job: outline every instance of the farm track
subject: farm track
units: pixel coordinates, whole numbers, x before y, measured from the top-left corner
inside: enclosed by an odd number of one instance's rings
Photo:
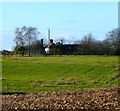
[[[28,110],[30,109],[53,110],[70,110],[87,109],[101,109],[99,110],[111,109],[116,110],[114,109],[120,110],[120,88],[116,87],[118,88],[106,88],[90,90],[80,90],[70,91],[52,92],[37,93],[25,94],[19,94],[7,95],[3,95],[2,100],[2,105],[3,111],[6,111],[6,109],[19,110],[24,109]]]

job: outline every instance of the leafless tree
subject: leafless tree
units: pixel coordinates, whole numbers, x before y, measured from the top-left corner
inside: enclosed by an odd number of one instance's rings
[[[14,42],[15,40],[16,46],[17,46],[21,47],[22,51],[22,55],[24,55],[25,46],[28,46],[28,51],[29,51],[28,55],[30,56],[30,46],[32,43],[33,42],[37,40],[37,37],[40,32],[38,31],[36,27],[28,27],[24,26],[21,28],[16,28],[15,31],[15,37]]]
[[[114,29],[111,31],[107,33],[109,34],[106,34],[107,38],[106,38],[112,46],[111,47],[114,52],[114,53],[118,55],[119,54],[120,56],[120,29],[118,28]]]

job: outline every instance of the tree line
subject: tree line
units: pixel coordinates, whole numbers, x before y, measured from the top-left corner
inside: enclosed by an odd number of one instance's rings
[[[90,33],[86,35],[80,40],[75,41],[73,44],[77,44],[79,47],[78,46],[75,50],[76,53],[74,54],[91,55],[120,55],[120,29],[118,28],[117,28],[110,31],[106,34],[106,38],[105,39],[101,41],[94,38],[94,36]],[[40,50],[44,55],[45,53],[43,45],[43,41],[37,39],[37,38],[40,33],[36,27],[28,27],[24,26],[21,28],[16,28],[15,31],[15,37],[14,41],[16,44],[15,48],[14,49],[15,53],[21,52],[20,55],[24,56],[25,52],[28,52],[28,56],[31,56],[31,52],[34,51],[38,55]],[[62,42],[65,40],[60,39],[59,44],[57,41],[56,45],[61,45],[65,44]]]
[[[115,29],[111,31],[106,34],[106,38],[104,40],[100,41],[101,40],[96,40],[92,34],[90,33],[86,35],[79,41],[76,42],[81,45],[80,49],[77,50],[81,53],[80,54],[95,55],[120,55],[120,29],[116,28],[118,29]]]

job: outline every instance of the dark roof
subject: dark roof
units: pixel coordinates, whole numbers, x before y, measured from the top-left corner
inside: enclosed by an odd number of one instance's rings
[[[49,44],[44,46],[44,48],[49,48],[53,45],[57,45],[54,43],[49,43]]]

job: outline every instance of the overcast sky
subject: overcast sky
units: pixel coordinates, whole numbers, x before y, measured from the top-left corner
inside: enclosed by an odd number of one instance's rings
[[[37,27],[40,32],[38,39],[44,38],[47,39],[47,28],[51,28],[51,38],[55,40],[61,37],[63,37],[71,41],[79,40],[85,35],[89,33],[92,33],[96,39],[101,40],[105,39],[105,34],[112,30],[113,29],[118,27],[118,3],[116,2],[72,2],[74,3],[68,2],[60,2],[62,3],[48,2],[44,3],[40,2],[13,2],[9,3],[7,2],[2,4],[2,31],[1,29],[2,35],[2,49],[12,50],[14,46],[15,45],[13,41],[15,37],[14,32],[16,27],[29,26]]]

